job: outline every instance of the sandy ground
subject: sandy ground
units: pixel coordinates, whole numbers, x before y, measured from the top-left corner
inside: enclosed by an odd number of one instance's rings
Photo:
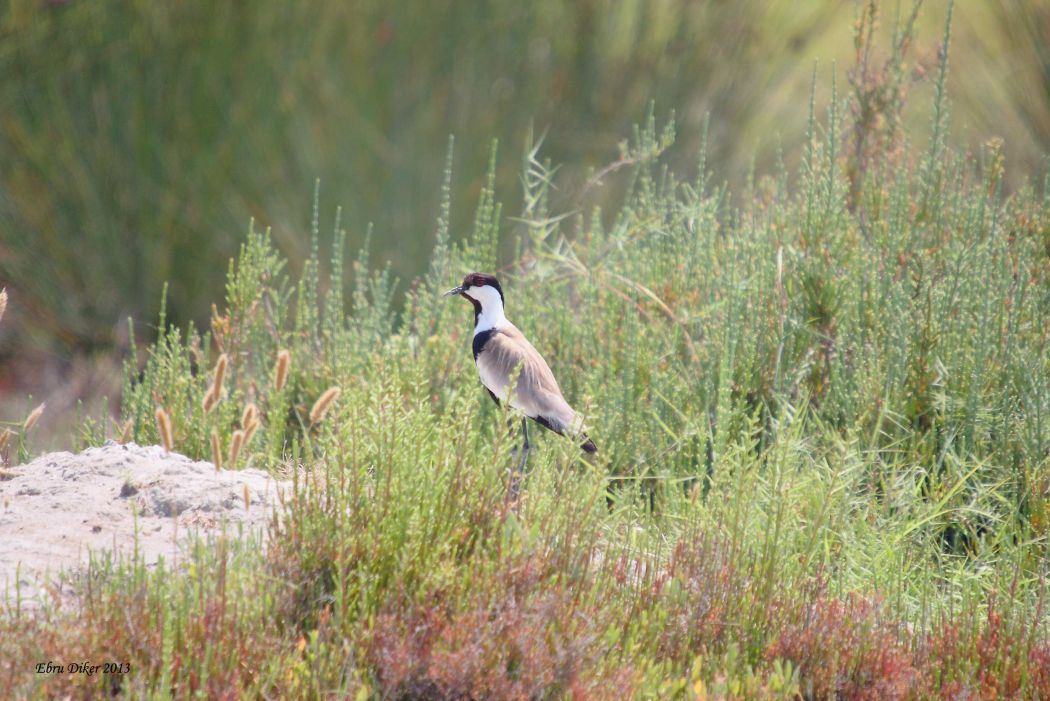
[[[193,533],[206,534],[220,531],[224,524],[244,523],[246,527],[261,529],[269,519],[279,490],[288,487],[260,470],[217,471],[212,463],[195,461],[157,446],[122,445],[111,443],[76,454],[66,452],[50,453],[0,474],[0,598],[12,595],[17,571],[24,603],[31,605],[44,595],[44,583],[57,581],[56,575],[61,569],[74,573],[87,561],[89,552],[111,549],[131,552],[137,528],[139,549],[148,565],[155,565],[160,555],[169,563],[183,555],[187,538]],[[245,484],[248,488],[249,508],[245,504]]]

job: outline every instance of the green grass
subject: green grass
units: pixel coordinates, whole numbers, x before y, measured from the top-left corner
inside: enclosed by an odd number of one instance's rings
[[[781,153],[792,167],[801,157],[811,70],[856,63],[849,28],[861,5],[828,0],[647,1],[566,0],[409,3],[370,2],[230,3],[188,0],[179,4],[13,0],[0,10],[0,114],[0,280],[20,302],[12,311],[12,332],[0,336],[0,353],[31,355],[127,349],[123,318],[155,319],[163,283],[170,282],[169,315],[180,324],[206,321],[208,306],[222,295],[221,278],[250,218],[272,229],[275,242],[297,272],[310,251],[302,226],[309,219],[311,183],[320,177],[326,200],[343,205],[349,244],[359,249],[370,221],[377,226],[370,257],[376,266],[390,261],[396,276],[411,280],[425,271],[447,135],[457,134],[457,178],[451,187],[455,212],[468,211],[481,187],[491,137],[516,150],[530,129],[546,134],[544,153],[565,166],[555,201],[568,210],[592,168],[605,163],[650,101],[678,110],[681,146],[667,157],[684,173],[698,150],[705,114],[712,117],[708,154],[719,182],[744,183],[753,163],[768,171]],[[1030,0],[974,0],[958,7],[957,78],[948,86],[965,130],[956,141],[976,150],[989,137],[1004,136],[1011,188],[1037,167],[1050,145],[1050,101],[1045,54],[1050,18]],[[904,63],[903,89],[925,105],[929,82],[918,79],[932,67],[944,8],[926,2]],[[496,176],[509,212],[519,213],[518,164],[509,158],[499,161]],[[877,45],[886,45],[898,18],[892,3],[884,3]],[[617,211],[622,192],[613,186],[589,190],[610,211]],[[904,114],[909,126],[921,125],[926,115],[921,108]],[[821,101],[828,99],[828,81],[817,85]]]
[[[92,584],[71,604],[32,613],[10,608],[0,617],[0,686],[26,696],[120,692],[129,697],[444,698],[1035,698],[1050,695],[1050,643],[1043,618],[1050,483],[1050,183],[1041,179],[1004,196],[1002,158],[995,145],[972,158],[951,148],[942,61],[927,146],[869,135],[862,165],[842,141],[857,125],[836,95],[823,118],[811,117],[798,169],[778,168],[731,194],[708,169],[704,150],[692,172],[672,172],[675,128],[652,117],[632,133],[617,178],[625,194],[617,206],[566,212],[550,206],[556,173],[532,148],[525,158],[522,237],[505,232],[490,170],[467,238],[450,241],[450,166],[428,272],[407,286],[405,307],[396,311],[392,276],[368,270],[366,249],[345,267],[342,229],[323,237],[316,200],[310,257],[301,276],[292,276],[266,233],[251,232],[228,276],[225,301],[204,331],[168,325],[145,357],[128,360],[122,408],[136,442],[158,443],[157,407],[171,415],[175,450],[210,460],[213,430],[227,451],[248,402],[257,406],[262,424],[231,467],[262,466],[296,480],[285,517],[273,520],[264,549],[230,538],[198,551],[183,567],[148,570],[134,561],[94,563]],[[592,465],[557,435],[537,435],[521,505],[514,511],[505,498],[516,425],[484,396],[470,359],[470,308],[438,296],[472,269],[498,270],[508,297],[508,315],[544,353],[601,450]],[[42,678],[27,672],[26,659],[129,660],[131,676]],[[223,399],[207,414],[202,405],[220,352],[229,357]],[[311,406],[331,386],[342,392],[322,420],[310,422]],[[274,387],[274,361],[282,348],[292,355],[287,385]],[[115,429],[88,423],[83,438],[97,444]]]

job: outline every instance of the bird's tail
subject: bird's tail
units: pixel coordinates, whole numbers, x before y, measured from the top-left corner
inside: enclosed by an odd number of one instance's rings
[[[581,449],[585,452],[589,454],[594,454],[598,452],[598,450],[593,440],[589,438],[586,434],[583,434],[583,438],[586,440],[581,444]]]

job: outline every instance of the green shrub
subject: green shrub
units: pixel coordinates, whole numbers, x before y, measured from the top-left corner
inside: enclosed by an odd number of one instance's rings
[[[713,117],[708,154],[720,181],[744,182],[754,163],[773,168],[781,149],[789,165],[798,162],[805,125],[806,78],[814,61],[849,63],[855,50],[844,30],[856,8],[823,0],[709,2],[572,2],[400,3],[315,0],[300,3],[92,2],[17,0],[0,9],[0,137],[0,280],[15,293],[15,325],[0,338],[3,353],[127,348],[121,319],[155,317],[163,282],[170,282],[169,317],[180,324],[205,321],[209,304],[221,295],[221,277],[249,219],[255,217],[298,271],[310,252],[302,229],[309,216],[309,184],[320,177],[328,199],[344,204],[350,245],[359,249],[369,220],[378,226],[370,258],[392,263],[394,275],[411,280],[425,271],[446,136],[455,132],[460,177],[452,186],[455,211],[464,211],[479,191],[489,145],[483,134],[517,146],[531,127],[546,133],[545,152],[566,168],[556,202],[567,210],[592,168],[604,163],[648,102],[677,107],[684,143],[668,156],[682,173],[694,158],[706,113]],[[1010,136],[1004,147],[1015,187],[1040,160],[1050,139],[1042,40],[1050,24],[1045,14],[1012,0],[998,3],[965,3],[959,10],[962,39],[956,60],[964,77],[952,86],[977,145],[994,134]],[[859,117],[878,137],[856,145],[863,152],[904,122],[886,108],[908,92],[930,64],[943,9],[926,5],[904,59],[883,77],[899,76],[892,85],[880,84],[878,52],[857,52],[866,69],[852,76],[869,109]],[[519,211],[514,159],[504,159],[496,175],[511,212]],[[588,192],[616,211],[621,192],[616,181]],[[874,40],[894,32],[894,14],[887,8]],[[907,123],[914,127],[926,118],[920,109]]]

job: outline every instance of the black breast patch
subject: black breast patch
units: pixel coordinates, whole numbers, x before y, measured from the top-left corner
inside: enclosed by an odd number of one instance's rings
[[[473,356],[476,362],[479,354],[483,351],[485,346],[496,332],[495,328],[477,333],[474,335],[472,344]]]

